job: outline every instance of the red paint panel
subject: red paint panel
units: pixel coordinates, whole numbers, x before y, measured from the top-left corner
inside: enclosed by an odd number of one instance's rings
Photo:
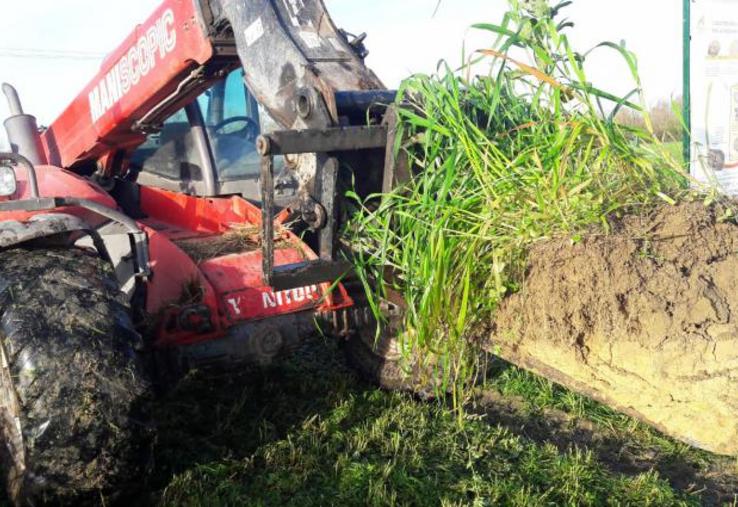
[[[57,167],[45,165],[34,166],[38,182],[40,197],[73,197],[90,200],[114,209],[117,205],[115,201],[108,193],[95,183],[76,174]],[[17,191],[11,198],[15,200],[26,199],[31,197],[27,170],[22,166],[18,166],[15,170],[17,187]]]
[[[149,187],[141,187],[141,205],[143,212],[154,219],[199,233],[221,233],[230,230],[233,225],[240,224],[259,225],[261,220],[261,210],[240,197],[220,198],[201,198]]]
[[[268,288],[255,288],[247,289],[222,296],[222,300],[229,317],[233,321],[262,319],[311,309],[317,307],[323,298],[325,287],[314,285],[309,287],[300,288],[279,292],[275,292]]]
[[[305,310],[315,306],[319,303],[323,292],[316,286],[301,290],[276,293],[264,284],[262,266],[262,256],[260,250],[208,260],[200,264],[200,268],[219,294],[223,306],[229,318],[234,321],[261,319],[262,318]],[[275,265],[278,266],[304,262],[305,254],[297,249],[281,249],[275,251]]]
[[[263,287],[264,283],[262,267],[262,256],[259,250],[246,253],[226,256],[205,261],[200,264],[200,268],[219,293],[224,294],[240,290],[246,287]],[[281,249],[275,251],[275,265],[279,266],[303,262],[305,257],[303,253],[293,249]]]
[[[212,44],[198,21],[194,0],[165,0],[146,22],[137,26],[133,33],[105,60],[99,73],[42,136],[48,159],[53,164],[68,167],[82,160],[100,158],[113,147],[132,146],[141,142],[144,137],[131,131],[131,125],[162,100],[174,92],[178,84],[193,69],[209,60],[213,53]]]
[[[162,233],[152,229],[143,224],[142,225],[149,239],[150,263],[154,275],[148,282],[146,308],[147,312],[155,314],[168,307],[172,306],[176,307],[189,284],[196,284],[202,291],[202,303],[210,307],[214,316],[218,315],[217,309],[218,305],[215,290],[190,257],[173,243]]]
[[[226,315],[232,321],[257,320],[312,309],[323,311],[332,311],[354,305],[343,286],[339,285],[336,291],[329,293],[330,285],[327,283],[277,292],[264,284],[261,251],[255,251],[242,254],[231,255],[202,262],[199,266],[218,294]],[[314,259],[315,255],[302,243],[303,251],[296,248],[275,250],[275,266],[283,266],[305,262],[306,259]]]
[[[229,231],[235,225],[260,225],[261,210],[240,197],[220,198],[200,198],[148,187],[141,187],[142,210],[150,217],[143,221],[150,239],[152,264],[154,275],[149,284],[147,308],[150,312],[166,309],[176,316],[183,287],[194,280],[204,288],[204,304],[209,308],[216,328],[212,333],[198,334],[181,330],[161,330],[157,340],[158,347],[207,341],[222,337],[229,327],[240,322],[256,320],[303,311],[329,312],[352,306],[353,302],[341,284],[329,294],[329,284],[276,292],[264,285],[261,250],[221,256],[197,264],[171,240],[200,237],[204,241]],[[276,249],[275,254],[275,266],[282,266],[317,259],[316,254],[293,233],[285,231],[282,239],[291,247]]]
[[[117,204],[111,196],[96,184],[73,173],[53,166],[40,165],[35,167],[38,181],[40,197],[73,197],[93,201],[113,209],[117,209]],[[0,201],[13,199],[14,200],[26,199],[31,197],[30,189],[27,172],[22,166],[18,166],[15,171],[16,175],[17,190],[15,194],[9,198],[0,198]],[[68,213],[78,216],[93,225],[100,223],[106,220],[91,212],[80,208],[61,208],[54,211]],[[15,220],[22,221],[26,220],[39,212],[0,212],[0,220]]]
[[[306,310],[318,305],[323,294],[322,290],[316,286],[301,289],[297,291],[286,291],[282,293],[276,293],[270,288],[264,286],[261,252],[255,251],[208,260],[200,264],[200,268],[220,296],[222,305],[230,319],[234,321],[258,319]],[[305,254],[295,249],[283,249],[274,251],[274,261],[276,266],[280,266],[304,262]]]

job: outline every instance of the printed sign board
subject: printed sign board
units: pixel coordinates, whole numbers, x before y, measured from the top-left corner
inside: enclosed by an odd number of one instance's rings
[[[686,0],[689,4],[688,9],[691,40],[689,46],[689,117],[691,128],[690,158],[692,175],[700,181],[716,184],[728,194],[738,195],[738,0]]]

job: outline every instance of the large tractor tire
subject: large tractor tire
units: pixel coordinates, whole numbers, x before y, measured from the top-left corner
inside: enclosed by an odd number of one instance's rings
[[[138,354],[142,340],[133,327],[128,310],[108,263],[79,249],[53,250],[34,250],[18,249],[0,252],[0,428],[5,445],[0,448],[8,495],[15,505],[99,503],[104,498],[116,499],[140,478],[150,458],[153,432],[150,427],[151,386]]]

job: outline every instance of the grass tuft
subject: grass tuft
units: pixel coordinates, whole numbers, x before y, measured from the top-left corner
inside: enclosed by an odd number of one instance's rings
[[[547,3],[510,0],[510,9],[500,24],[478,24],[475,28],[490,33],[491,46],[475,52],[469,64],[488,66],[488,74],[469,77],[471,66],[456,71],[443,63],[435,75],[415,75],[403,83],[399,94],[405,106],[398,108],[403,146],[415,171],[412,179],[388,195],[371,196],[350,226],[356,252],[355,261],[375,310],[388,289],[400,292],[407,300],[405,350],[439,364],[457,393],[475,375],[478,340],[502,299],[519,288],[523,280],[527,252],[532,243],[555,236],[567,235],[577,242],[583,232],[594,227],[607,230],[609,215],[641,211],[660,202],[674,203],[688,187],[682,165],[654,135],[647,111],[634,102],[642,98],[636,55],[608,41],[582,53],[571,47],[566,31],[570,24],[559,18],[568,1],[551,8]],[[617,52],[627,64],[636,89],[623,98],[590,85],[585,73],[586,62],[605,50]],[[642,112],[645,128],[626,127],[613,121],[622,106]]]

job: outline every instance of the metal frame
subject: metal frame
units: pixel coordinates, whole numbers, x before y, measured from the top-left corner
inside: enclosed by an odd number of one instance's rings
[[[216,182],[218,178],[216,172],[216,162],[213,155],[213,148],[207,133],[204,119],[202,113],[196,99],[185,106],[185,110],[195,146],[200,159],[202,160],[202,173],[206,196],[213,196],[217,195],[217,189]]]
[[[177,179],[170,178],[162,174],[142,168],[137,177],[139,183],[153,186],[176,192],[182,192],[184,188],[188,193],[204,197],[213,197],[219,195],[219,189],[216,162],[213,155],[213,148],[206,130],[204,119],[196,99],[184,107],[191,136],[196,155],[200,162],[202,176],[202,180],[186,179],[181,178]]]
[[[367,126],[365,127],[347,127],[282,131],[260,136],[257,140],[257,150],[262,157],[261,171],[262,213],[262,224],[261,235],[264,279],[267,284],[279,290],[285,290],[309,284],[332,281],[340,278],[350,271],[350,263],[334,260],[335,204],[336,182],[338,170],[338,159],[329,156],[323,166],[322,174],[320,206],[325,213],[325,222],[320,232],[320,260],[286,267],[274,268],[274,169],[273,156],[282,155],[313,153],[326,153],[383,148],[387,147],[387,126]]]

